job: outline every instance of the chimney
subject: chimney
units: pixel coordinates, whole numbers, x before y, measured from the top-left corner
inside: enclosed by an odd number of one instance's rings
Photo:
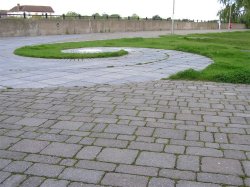
[[[17,10],[19,13],[20,9],[20,4],[17,4]]]

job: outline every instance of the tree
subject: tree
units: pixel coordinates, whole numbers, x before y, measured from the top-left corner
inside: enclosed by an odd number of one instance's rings
[[[71,17],[75,16],[79,16],[81,14],[71,11],[68,12],[64,15],[67,16],[71,16]]]
[[[110,17],[113,18],[119,18],[122,17],[118,14],[111,14]]]
[[[138,15],[134,13],[133,15],[132,13],[131,19],[138,19],[140,17]]]
[[[96,13],[91,16],[95,17],[93,16],[97,17],[101,17],[102,16],[98,13]]]
[[[155,15],[151,18],[154,20],[162,20],[162,19],[159,15]]]
[[[245,23],[249,28],[250,26],[250,0],[219,0],[220,3],[224,5],[224,8],[218,12],[218,14],[223,22],[227,22],[229,20],[230,10],[230,6],[231,8],[231,21],[234,22],[238,22]]]

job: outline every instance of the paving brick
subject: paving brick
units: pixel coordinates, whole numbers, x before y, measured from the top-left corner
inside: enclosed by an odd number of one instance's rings
[[[137,121],[131,121],[129,125],[132,126],[145,126],[146,124],[146,122],[141,120],[142,121],[135,120]]]
[[[46,122],[47,120],[48,119],[34,118],[23,118],[25,119],[21,119],[21,120],[16,122],[17,125],[34,126],[39,126]]]
[[[11,173],[7,172],[0,171],[0,183],[1,183],[11,175]]]
[[[182,140],[178,140],[170,139],[170,144],[176,145],[187,146],[191,146],[204,147],[205,143],[204,145],[204,142],[192,141]]]
[[[164,151],[168,153],[179,154],[184,154],[185,148],[184,146],[172,145],[168,145],[166,146]]]
[[[93,146],[86,146],[83,148],[77,153],[76,158],[81,159],[86,159],[90,160],[95,159],[98,154],[101,150],[102,149],[101,147]]]
[[[43,134],[37,137],[38,140],[52,141],[55,142],[53,141],[58,142],[63,142],[69,138],[69,136],[64,135],[50,134]]]
[[[81,146],[79,145],[74,144],[70,144],[54,142],[47,146],[41,153],[43,154],[55,156],[66,157],[70,158],[74,156],[81,148]]]
[[[67,166],[71,166],[76,165],[74,164],[78,161],[75,159],[63,159],[60,163],[60,165]]]
[[[226,134],[222,133],[215,133],[214,138],[215,136],[215,142],[220,143],[228,143],[228,139]]]
[[[166,129],[156,128],[156,129],[153,136],[155,137],[164,138],[180,139],[182,139],[180,140],[184,139],[185,133],[186,132],[182,130],[178,130]]]
[[[250,161],[243,161],[242,163],[244,168],[245,174],[248,176],[250,176]]]
[[[237,160],[227,159],[221,158],[203,157],[201,161],[201,170],[205,172],[217,173],[224,174],[241,175],[243,174],[242,168],[240,162]]]
[[[0,149],[5,149],[12,145],[20,140],[19,138],[15,138],[3,136],[0,136]]]
[[[200,140],[206,142],[214,142],[213,134],[209,132],[200,132]]]
[[[163,186],[168,187],[173,187],[175,186],[175,182],[173,180],[162,178],[151,178],[149,182],[148,187],[165,187]]]
[[[139,156],[136,161],[137,166],[138,165],[149,166],[163,168],[174,168],[175,164],[175,159],[176,159],[174,155],[170,154],[163,153],[145,152],[141,152]]]
[[[46,178],[40,177],[30,177],[26,179],[20,186],[21,187],[29,187],[40,186],[41,184],[45,179]]]
[[[76,130],[80,128],[83,124],[82,122],[78,122],[66,121],[60,121],[58,122],[50,128],[62,129],[71,130]]]
[[[64,168],[63,166],[53,165],[37,163],[36,163],[30,167],[25,173],[27,174],[40,176],[51,177],[56,177],[61,173]]]
[[[102,187],[104,186],[91,184],[79,182],[72,182],[67,186],[70,187],[80,187],[78,186],[83,187]]]
[[[199,140],[199,132],[193,131],[187,131],[186,134],[186,140],[196,140],[194,141]]]
[[[46,147],[49,143],[50,142],[44,141],[32,140],[26,139],[24,139],[20,141],[11,147],[10,150],[23,152],[34,153],[38,153]]]
[[[4,168],[4,171],[12,172],[16,172],[19,173],[23,172],[29,168],[32,164],[31,162],[21,161],[14,161],[12,162],[8,165],[8,166]]]
[[[127,147],[130,149],[144,150],[149,151],[161,152],[163,149],[164,145],[162,144],[151,143],[139,142],[131,142],[129,146]]]
[[[90,132],[86,132],[73,130],[63,130],[60,134],[68,135],[72,136],[76,136],[83,137],[87,136],[91,133]]]
[[[211,143],[207,142],[209,143],[205,143],[205,147],[210,148],[219,149],[220,147],[221,146],[217,143]]]
[[[97,123],[103,123],[112,124],[116,124],[118,120],[119,119],[109,118],[95,118],[94,122]]]
[[[118,136],[117,134],[105,133],[91,133],[90,137],[99,138],[114,139]]]
[[[219,174],[203,173],[198,173],[197,176],[198,181],[212,183],[216,183],[226,185],[234,185],[239,186],[243,185],[243,181],[240,177],[232,175],[223,175]]]
[[[24,133],[24,131],[18,130],[12,130],[10,131],[6,133],[5,132],[5,136],[17,137],[22,134]],[[1,133],[0,132],[0,134],[1,134]]]
[[[116,109],[113,113],[113,114],[118,115],[134,116],[136,116],[138,112],[137,110],[133,110],[123,109]]]
[[[147,137],[141,136],[137,136],[136,141],[139,142],[144,142],[151,143],[155,142],[155,138],[153,137]]]
[[[228,137],[230,142],[234,144],[241,144],[250,145],[250,135],[246,135],[234,134],[229,134]]]
[[[186,153],[191,155],[206,156],[221,157],[223,157],[223,152],[221,150],[209,148],[192,147],[191,147],[187,147],[186,152]]]
[[[68,143],[75,144],[81,141],[82,139],[82,137],[76,136],[71,136],[70,138],[65,141],[65,143]]]
[[[250,186],[250,178],[246,178],[244,181],[244,182],[246,186]]]
[[[92,138],[86,137],[82,139],[79,143],[79,144],[88,145],[92,145],[94,143],[95,139],[96,138]]]
[[[7,187],[7,186],[16,187],[20,185],[20,183],[21,183],[25,180],[26,176],[24,175],[14,174],[16,175],[12,175],[7,179],[3,182],[2,186],[6,186]]]
[[[128,141],[119,140],[113,139],[109,139],[97,138],[97,139],[94,143],[94,145],[98,146],[107,147],[125,148],[127,147],[128,143]]]
[[[109,148],[104,148],[100,154],[98,155],[97,160],[107,162],[119,163],[128,164],[132,164],[134,161],[138,153],[138,151],[134,150],[125,149]]]
[[[81,160],[76,164],[76,167],[87,169],[97,170],[106,171],[114,171],[114,170],[116,167],[116,165],[112,163],[108,163],[95,161]]]
[[[132,135],[118,135],[117,139],[123,140],[127,140],[130,141],[135,140],[136,136]]]
[[[138,115],[139,117],[154,118],[163,118],[163,113],[162,112],[158,112],[146,111],[140,111]]]
[[[120,165],[116,168],[116,172],[123,173],[138,175],[153,176],[157,176],[158,174],[158,169],[153,167],[138,166],[132,165]]]
[[[115,125],[111,124],[109,125],[108,125],[104,132],[110,133],[123,134],[132,135],[135,131],[137,127],[135,126],[119,125]]]
[[[229,158],[241,160],[242,159],[246,159],[246,157],[243,151],[233,150],[224,150],[223,153],[224,151],[224,156],[225,158]]]
[[[60,174],[59,178],[62,179],[73,181],[76,181],[90,183],[99,183],[104,173],[105,172],[100,171],[88,170],[84,169],[72,168],[67,168]]]
[[[202,120],[201,115],[187,114],[177,114],[176,117],[177,120],[181,120],[192,121],[201,121]]]
[[[0,157],[0,170],[1,170],[10,163],[11,163],[11,160],[5,159],[1,159]]]
[[[116,186],[133,187],[138,187],[138,186],[142,187],[146,187],[148,182],[148,178],[146,177],[134,175],[123,174],[115,173],[107,173],[104,177],[101,183],[101,184],[106,185]]]
[[[178,155],[177,164],[177,168],[183,170],[199,171],[199,164],[200,166],[199,158],[198,156],[194,156],[180,155],[179,157]]]
[[[52,164],[56,164],[60,162],[61,158],[56,157],[52,156],[49,156],[37,154],[30,154],[23,160],[28,161],[42,163]]]
[[[69,181],[63,180],[48,179],[46,179],[41,185],[41,187],[59,187],[57,186],[63,187],[67,187],[69,183]]]
[[[155,128],[145,127],[138,127],[138,128],[135,134],[141,136],[152,136],[154,129]]]
[[[205,122],[220,123],[229,123],[230,121],[229,122],[229,117],[217,116],[208,115],[204,115],[203,118]]]
[[[209,183],[196,182],[192,181],[187,181],[181,180],[180,182],[179,180],[176,186],[177,187],[221,187],[221,185]]]
[[[173,179],[191,180],[195,180],[196,178],[196,174],[194,172],[190,171],[175,170],[171,169],[161,169],[159,173],[159,176],[168,178]]]
[[[220,131],[223,133],[233,133],[242,134],[246,134],[245,130],[244,129],[236,128],[222,128],[221,126]]]
[[[0,150],[0,158],[10,159],[19,160],[24,158],[24,157],[28,154],[19,152],[11,151]]]

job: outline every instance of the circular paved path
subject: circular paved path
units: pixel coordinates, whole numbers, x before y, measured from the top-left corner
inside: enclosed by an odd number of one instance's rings
[[[14,55],[13,52],[17,47],[36,44],[74,40],[80,36],[69,35],[71,36],[48,36],[40,37],[0,38],[0,51],[2,52],[0,58],[0,87],[25,88],[38,88],[64,86],[86,86],[98,84],[114,84],[149,81],[154,80],[159,80],[177,72],[192,68],[196,70],[200,70],[212,63],[211,59],[201,56],[193,54],[175,51],[155,49],[135,48],[127,48],[129,54],[125,56],[113,58],[74,60],[67,60],[45,59],[22,57]],[[111,34],[106,36],[105,39],[110,38],[124,37],[124,35]],[[81,40],[91,40],[94,34],[92,34]],[[98,40],[101,35],[96,34]]]
[[[162,186],[177,187],[194,186],[211,187],[234,186],[250,186],[250,85],[241,85],[183,81],[150,81],[150,82],[115,85],[98,85],[87,87],[29,89],[0,89],[0,186],[26,187],[31,186],[90,186],[94,187],[105,186],[132,186],[149,187]],[[18,43],[14,39],[7,38],[0,41],[1,51],[1,67],[15,59],[25,62],[26,58],[14,57],[11,52],[14,48],[24,43]],[[18,38],[19,41],[30,43],[29,38]],[[67,36],[65,40],[76,40],[71,36]],[[43,37],[37,37],[36,41],[42,42]],[[6,72],[1,70],[1,79],[5,79],[2,73]],[[94,35],[96,38],[101,35]]]

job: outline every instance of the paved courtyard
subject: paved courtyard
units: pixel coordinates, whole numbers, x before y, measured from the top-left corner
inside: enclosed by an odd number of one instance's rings
[[[5,89],[0,92],[0,182],[4,186],[96,186],[135,186],[139,187],[148,186],[175,186],[179,187],[190,186],[205,186],[213,187],[229,185],[234,186],[250,186],[250,86],[240,85],[177,81],[155,81],[146,83],[122,85],[118,86],[102,85],[85,88],[78,87],[72,88],[16,89]]]
[[[201,187],[250,186],[250,85],[225,84],[206,82],[178,81],[150,81],[142,80],[139,84],[132,81],[122,84],[93,84],[73,86],[64,86],[56,84],[50,88],[45,86],[29,88],[18,88],[18,84],[14,85],[7,84],[0,89],[0,186],[8,187],[60,186],[58,187],[99,186],[160,187]],[[24,44],[15,42],[15,38],[0,38],[0,45],[1,51],[0,56],[1,68],[13,59],[23,58],[12,55],[12,49]],[[50,42],[59,41],[61,36],[46,37]],[[63,36],[65,41],[77,40],[76,36]],[[33,44],[31,38],[20,38],[18,40]],[[35,41],[40,43],[45,42],[43,37],[37,37]],[[100,35],[96,34],[94,39],[105,39]],[[18,74],[22,77],[13,66],[13,75]],[[118,36],[112,34],[106,36],[110,38]],[[1,70],[1,83],[4,77]],[[78,36],[80,41],[85,36]],[[151,51],[161,54],[162,51]],[[134,32],[131,37],[139,34]],[[91,39],[89,35],[84,40]],[[14,89],[6,88],[13,86]]]

